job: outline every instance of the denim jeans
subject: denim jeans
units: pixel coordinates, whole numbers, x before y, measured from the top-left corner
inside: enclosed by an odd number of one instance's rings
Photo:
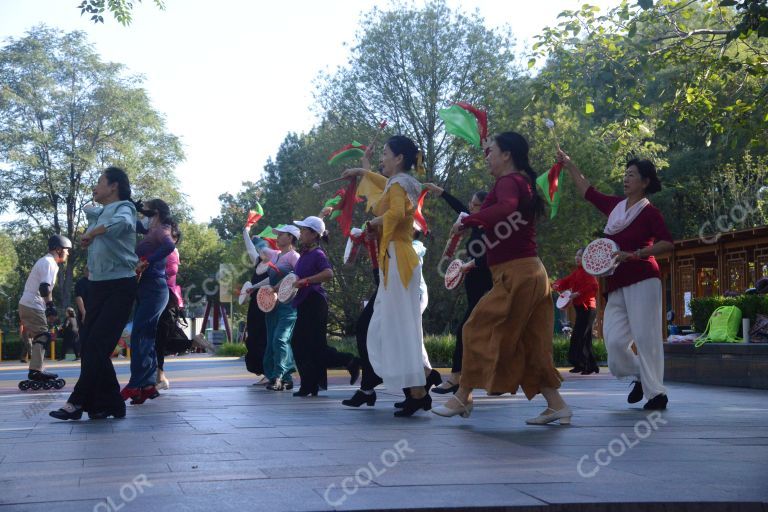
[[[136,298],[136,303],[130,340],[131,354],[131,377],[127,387],[138,388],[150,386],[156,384],[157,360],[155,346],[155,341],[159,319],[168,302],[169,292],[165,278],[153,278],[143,277],[139,283]]]
[[[285,382],[292,382],[291,373],[296,369],[291,344],[291,338],[297,315],[296,309],[289,304],[279,304],[274,310],[266,314],[267,343],[264,358],[264,366],[265,376],[270,379],[278,378]]]

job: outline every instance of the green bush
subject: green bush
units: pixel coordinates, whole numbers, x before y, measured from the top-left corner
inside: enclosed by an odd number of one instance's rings
[[[432,366],[450,368],[452,364],[455,339],[453,335],[447,334],[443,335],[426,335],[425,340],[425,346]],[[553,358],[556,366],[568,366],[567,356],[570,341],[568,337],[556,336],[553,341]],[[353,353],[357,357],[358,353],[355,338],[349,337],[345,338],[331,338],[328,343],[340,351]],[[597,361],[603,363],[607,362],[607,353],[602,339],[595,339],[593,343],[593,350]]]
[[[245,344],[239,343],[222,343],[218,348],[216,352],[216,356],[229,357],[240,357],[244,356],[247,352],[247,348]]]
[[[19,356],[21,353],[21,342],[18,333],[14,332],[9,333],[3,332],[2,349],[2,360],[18,360]],[[63,340],[61,338],[57,338],[56,343],[56,356],[57,358],[61,357],[63,344]],[[49,347],[46,347],[45,359],[50,357],[50,352]]]
[[[743,318],[749,318],[754,325],[757,313],[768,315],[768,295],[742,295],[737,297],[728,297],[720,296],[696,298],[692,299],[690,304],[692,315],[692,329],[700,333],[704,332],[711,314],[719,307],[724,306],[736,306],[741,310]],[[743,335],[740,328],[739,337]]]

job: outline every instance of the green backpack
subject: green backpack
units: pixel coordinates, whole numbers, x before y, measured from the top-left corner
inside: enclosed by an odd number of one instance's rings
[[[696,340],[695,347],[698,348],[707,342],[726,343],[734,343],[743,341],[737,336],[742,323],[742,312],[737,306],[721,306],[716,309],[710,317],[704,334]]]

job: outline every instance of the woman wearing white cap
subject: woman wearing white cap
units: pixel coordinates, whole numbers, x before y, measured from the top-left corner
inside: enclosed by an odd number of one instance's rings
[[[420,303],[421,264],[413,245],[413,217],[422,185],[408,171],[420,167],[420,152],[412,140],[403,136],[393,136],[386,142],[380,161],[384,177],[365,169],[349,169],[344,172],[343,177],[362,176],[358,194],[367,195],[377,217],[369,223],[381,229],[380,251],[381,279],[368,331],[367,348],[372,367],[389,389],[406,388],[410,391],[400,410],[395,412],[395,416],[410,416],[420,409],[427,410],[431,409],[431,398],[426,391],[427,380],[422,355],[423,338]]]
[[[339,352],[328,346],[326,334],[328,315],[327,293],[321,284],[333,278],[332,267],[325,253],[319,246],[320,239],[325,233],[325,225],[321,218],[311,216],[293,223],[300,228],[300,257],[294,271],[298,279],[294,286],[300,289],[292,303],[298,312],[292,338],[292,346],[301,381],[300,389],[293,395],[301,397],[316,396],[322,383],[326,380],[325,372],[327,368],[346,367],[351,375],[350,384],[354,384],[360,374],[360,361],[351,354]]]
[[[265,376],[271,381],[266,389],[276,391],[289,390],[293,388],[292,375],[295,365],[290,342],[296,319],[296,309],[289,303],[278,303],[273,310],[265,314],[265,319],[267,334],[267,340],[263,363]],[[273,229],[278,235],[276,241],[278,251],[267,247],[262,250],[268,258],[270,264],[268,274],[270,285],[277,286],[283,277],[293,271],[300,257],[298,252],[294,248],[300,236],[300,229],[290,224]]]

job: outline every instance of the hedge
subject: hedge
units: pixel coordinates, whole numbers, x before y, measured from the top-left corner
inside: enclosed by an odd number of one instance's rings
[[[247,352],[247,348],[245,344],[241,343],[223,343],[217,348],[216,355],[218,356],[243,357]]]
[[[705,331],[708,321],[712,313],[720,306],[736,306],[741,310],[743,318],[749,318],[752,324],[754,324],[758,313],[768,315],[768,295],[741,295],[736,297],[728,297],[720,296],[696,298],[692,299],[690,304],[692,315],[692,328],[695,332],[702,333]],[[743,336],[740,329],[739,337]]]
[[[425,344],[430,361],[433,366],[450,368],[452,364],[454,345],[454,335],[426,335]],[[561,336],[556,336],[553,341],[553,357],[556,366],[568,366],[567,356],[569,345],[569,338]],[[329,340],[330,344],[340,350],[358,355],[356,340],[351,338],[338,338]],[[596,361],[606,363],[607,355],[602,339],[597,339],[592,342]]]

